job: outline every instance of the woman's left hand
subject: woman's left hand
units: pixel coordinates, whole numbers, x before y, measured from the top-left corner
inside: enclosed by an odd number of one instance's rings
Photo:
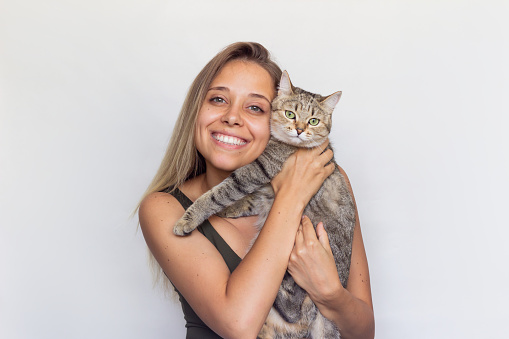
[[[307,292],[313,301],[320,310],[320,305],[325,305],[333,299],[338,298],[344,290],[340,282],[331,248],[329,243],[328,236],[321,222],[316,226],[316,233],[310,219],[304,215],[296,235],[294,247],[289,259],[288,271],[292,276],[297,284]]]

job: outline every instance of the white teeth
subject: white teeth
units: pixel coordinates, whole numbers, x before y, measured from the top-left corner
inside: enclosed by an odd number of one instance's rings
[[[228,136],[220,134],[213,134],[213,137],[214,139],[226,144],[235,145],[243,145],[247,143],[247,142],[242,139],[231,136]]]

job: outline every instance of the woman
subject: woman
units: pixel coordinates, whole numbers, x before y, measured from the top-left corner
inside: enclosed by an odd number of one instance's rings
[[[326,165],[332,157],[332,151],[321,153],[321,149],[300,150],[287,160],[281,172],[271,181],[276,194],[273,206],[261,232],[250,249],[250,245],[255,236],[254,217],[224,219],[214,216],[186,237],[175,236],[172,232],[173,225],[183,214],[186,207],[209,189],[219,183],[234,170],[255,160],[263,151],[270,137],[269,122],[271,104],[282,72],[264,47],[255,43],[234,43],[213,58],[200,73],[191,86],[177,122],[165,157],[139,208],[140,223],[147,245],[163,271],[179,293],[188,327],[187,338],[255,338],[263,324],[277,294],[279,286],[287,269],[298,284],[306,290],[323,315],[336,323],[343,338],[373,338],[374,326],[367,262],[358,221],[354,231],[351,269],[347,290],[341,286],[323,225],[319,224],[315,232],[310,220],[302,216],[304,208],[326,177],[332,173],[334,164]]]

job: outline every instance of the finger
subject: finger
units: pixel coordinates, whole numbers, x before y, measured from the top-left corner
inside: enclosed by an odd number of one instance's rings
[[[304,240],[307,244],[312,243],[317,240],[317,236],[312,223],[310,219],[306,216],[302,221],[302,226],[303,230],[302,231]]]
[[[322,144],[315,146],[309,149],[311,151],[315,153],[316,154],[321,154],[326,150],[329,143],[329,141],[327,138]]]
[[[325,150],[329,144],[329,139],[327,138],[319,147],[323,153],[323,150]]]
[[[294,247],[298,247],[301,246],[304,240],[303,233],[302,220],[300,224],[296,234],[295,242]],[[303,218],[304,220],[304,217]]]
[[[334,163],[331,163],[325,166],[325,173],[326,177],[330,176],[334,171],[336,167]]]
[[[317,225],[316,230],[316,231],[318,239],[324,248],[325,249],[332,254],[332,249],[331,249],[329,240],[328,235],[324,227],[322,222],[321,222]]]
[[[333,157],[333,153],[332,149],[328,149],[321,154],[320,153],[320,158],[323,162],[325,164],[329,162]]]

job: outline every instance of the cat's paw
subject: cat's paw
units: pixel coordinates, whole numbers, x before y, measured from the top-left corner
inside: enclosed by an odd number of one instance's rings
[[[197,227],[192,225],[192,223],[183,216],[183,217],[178,220],[175,224],[173,229],[173,233],[180,236],[185,236],[190,234],[190,233]]]

